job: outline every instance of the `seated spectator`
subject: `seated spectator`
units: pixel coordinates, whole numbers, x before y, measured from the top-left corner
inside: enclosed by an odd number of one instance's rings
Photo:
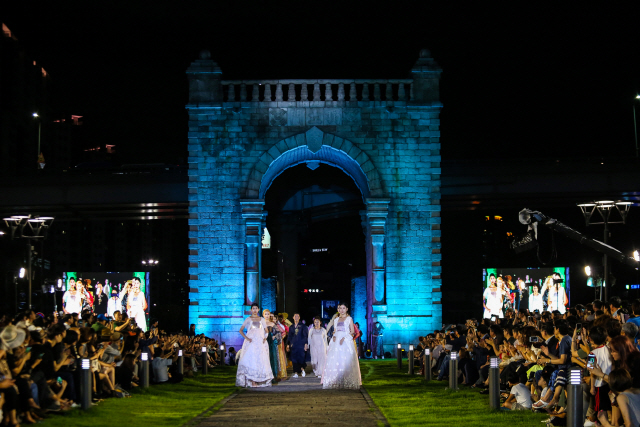
[[[166,352],[161,348],[157,348],[155,351],[152,363],[154,378],[156,383],[179,382],[183,379],[179,378],[175,375],[171,376],[168,371],[168,367],[178,358],[173,349]]]
[[[609,427],[613,425],[619,426],[632,427],[640,425],[640,389],[632,387],[632,377],[626,369],[619,368],[610,372],[608,376],[609,383],[611,390],[616,396],[616,401],[619,414],[622,419],[623,424],[620,424],[618,417],[614,417],[613,424],[609,423],[609,418],[605,410],[598,412],[598,419],[603,427]]]
[[[116,368],[116,382],[125,390],[130,390],[134,387],[138,386],[139,379],[136,374],[137,369],[136,364],[136,356],[133,354],[127,354],[124,359],[121,365]]]
[[[531,410],[532,404],[530,391],[525,384],[526,380],[527,379],[515,372],[514,372],[509,376],[508,383],[511,388],[510,394],[509,395],[503,406],[511,410]]]
[[[101,335],[101,331],[106,328],[107,319],[105,315],[103,314],[99,314],[96,318],[96,322],[91,325],[91,328],[95,330],[98,335]]]

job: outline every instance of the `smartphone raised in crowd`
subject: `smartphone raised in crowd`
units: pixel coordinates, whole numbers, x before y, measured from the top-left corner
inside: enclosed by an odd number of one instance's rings
[[[586,367],[589,369],[593,369],[595,366],[596,356],[592,353],[591,353],[588,355]]]
[[[531,343],[535,343],[540,342],[540,338],[536,336],[531,336],[529,340]]]

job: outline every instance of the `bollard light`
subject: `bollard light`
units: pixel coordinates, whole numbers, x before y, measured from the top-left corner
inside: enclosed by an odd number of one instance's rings
[[[82,410],[88,410],[91,406],[92,388],[92,377],[90,369],[90,359],[82,358],[80,364],[81,368],[80,375],[80,402]]]
[[[424,355],[424,376],[426,381],[431,381],[431,360],[430,349],[426,347]]]
[[[575,427],[582,426],[584,422],[583,411],[583,402],[582,369],[570,369],[569,384],[567,388],[566,423],[567,427]]]
[[[454,391],[458,391],[458,377],[457,373],[458,369],[458,353],[453,351],[450,353],[449,370],[449,388]]]
[[[499,367],[500,359],[497,357],[490,357],[489,382],[489,392],[490,408],[494,410],[500,410],[500,372]]]
[[[411,343],[409,346],[409,352],[408,356],[409,362],[409,369],[408,371],[409,375],[413,375],[414,373],[414,347]]]
[[[224,366],[225,364],[224,356],[225,346],[224,344],[219,344],[218,350],[218,354],[219,362],[220,366]]]
[[[399,342],[397,345],[397,365],[398,369],[402,369],[402,346]]]
[[[572,369],[570,373],[570,384],[573,385],[580,385],[582,382],[582,371],[578,369]]]
[[[202,364],[202,371],[205,376],[208,372],[208,365],[207,348],[208,347],[204,346],[202,348],[202,356],[201,360]]]
[[[142,388],[148,388],[150,383],[149,362],[149,355],[146,351],[141,354],[141,375],[139,376],[141,380],[141,384]]]
[[[184,375],[184,369],[183,350],[179,348],[178,352],[177,367],[177,371],[180,375]]]

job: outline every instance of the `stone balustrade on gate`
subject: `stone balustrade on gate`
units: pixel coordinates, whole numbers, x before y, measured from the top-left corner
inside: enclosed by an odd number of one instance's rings
[[[223,88],[223,102],[282,102],[307,101],[311,102],[324,101],[401,101],[413,101],[413,79],[319,79],[315,80],[301,79],[285,79],[283,80],[222,80],[221,84]]]

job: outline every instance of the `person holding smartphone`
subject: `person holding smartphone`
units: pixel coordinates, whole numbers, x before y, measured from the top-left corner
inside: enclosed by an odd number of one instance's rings
[[[590,329],[589,334],[590,339],[596,347],[589,353],[587,367],[591,373],[591,387],[590,391],[591,395],[595,396],[595,411],[596,415],[600,411],[606,411],[610,413],[612,409],[611,402],[608,394],[610,390],[609,385],[605,382],[603,377],[598,376],[593,372],[596,367],[603,375],[607,375],[611,372],[613,365],[612,357],[606,345],[607,333],[604,328],[598,326]],[[593,417],[589,421],[594,422],[597,420]]]

